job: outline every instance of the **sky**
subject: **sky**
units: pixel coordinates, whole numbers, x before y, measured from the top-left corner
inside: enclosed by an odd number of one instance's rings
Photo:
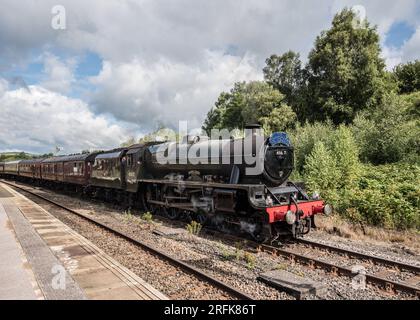
[[[344,7],[354,7],[376,27],[381,37],[382,54],[389,70],[399,63],[420,59],[420,0],[371,0],[367,1],[335,0],[310,1],[304,0],[117,0],[52,0],[2,0],[0,14],[0,151],[52,152],[58,146],[62,153],[72,153],[88,150],[113,148],[132,136],[136,138],[161,126],[177,128],[179,120],[187,120],[189,128],[199,128],[221,91],[228,91],[236,81],[261,80],[265,59],[272,54],[281,54],[289,50],[299,52],[303,62],[321,31],[330,27],[333,16]]]

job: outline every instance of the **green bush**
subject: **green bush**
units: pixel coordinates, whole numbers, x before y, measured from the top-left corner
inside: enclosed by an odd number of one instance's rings
[[[338,205],[342,193],[347,189],[354,188],[359,178],[361,165],[358,158],[358,148],[351,132],[346,126],[341,126],[334,131],[332,130],[322,138],[325,142],[320,141],[316,142],[312,151],[305,159],[303,174],[304,180],[306,181],[309,191],[317,191],[321,193],[325,199],[334,204]]]
[[[327,122],[328,123],[317,123],[311,124],[307,123],[304,125],[298,125],[296,129],[290,132],[290,137],[292,144],[294,148],[295,160],[295,171],[301,173],[305,164],[307,156],[311,153],[314,147],[316,142],[321,142],[328,147],[331,143],[331,137],[334,131],[334,129],[331,123]]]
[[[338,188],[352,188],[357,181],[360,174],[359,150],[355,140],[349,128],[343,125],[341,125],[334,133],[332,136],[332,142],[331,151],[336,163],[336,167],[338,170],[338,179],[337,184]]]
[[[327,199],[335,202],[336,198],[336,190],[338,185],[339,175],[340,175],[338,170],[335,158],[332,156],[331,151],[327,149],[323,142],[316,142],[312,151],[306,160],[304,168],[304,176],[308,191],[318,191]]]
[[[418,155],[420,152],[420,130],[418,120],[411,112],[411,107],[407,98],[405,99],[394,94],[389,94],[384,97],[384,102],[374,110],[367,112],[363,112],[357,115],[352,126],[352,130],[359,146],[361,159],[366,163],[381,164],[403,161],[407,161],[415,163],[418,159]]]
[[[362,174],[359,180],[356,188],[350,189],[340,193],[340,197],[336,209],[339,213],[349,218],[353,221],[366,223],[374,225],[400,229],[420,229],[420,166],[401,163],[396,164],[377,166],[367,165],[363,166]]]
[[[400,98],[407,104],[407,108],[406,111],[408,115],[416,117],[417,117],[418,120],[420,116],[420,91],[417,91],[412,93],[404,95],[400,95]]]
[[[298,155],[303,163],[303,169],[294,174],[293,178],[297,177],[305,182],[309,192],[318,191],[326,201],[333,204],[336,212],[354,222],[400,229],[407,229],[411,228],[420,229],[420,167],[418,163],[409,163],[403,160],[397,163],[381,165],[362,164],[359,160],[359,154],[360,146],[354,136],[354,128],[343,126],[334,129],[328,125],[317,124],[304,126],[302,132],[294,135],[294,139],[300,136],[301,141],[295,140],[297,144],[303,141],[302,146],[298,147]],[[372,150],[383,146],[372,141],[365,148]],[[363,134],[371,134],[367,126]],[[312,128],[315,133],[310,135]],[[386,141],[389,137],[383,137]]]

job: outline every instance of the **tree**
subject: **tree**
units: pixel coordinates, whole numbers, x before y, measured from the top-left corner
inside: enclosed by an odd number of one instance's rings
[[[295,129],[290,132],[290,136],[292,143],[294,147],[295,165],[295,169],[298,173],[302,173],[304,165],[308,155],[312,153],[314,146],[316,142],[322,142],[326,148],[330,148],[332,144],[331,138],[334,134],[334,127],[330,121],[322,122],[324,123],[318,122],[312,123],[306,122],[304,125],[298,124]]]
[[[22,152],[18,153],[15,157],[16,159],[21,160],[27,160],[32,158],[31,155],[28,154],[24,152]]]
[[[393,72],[395,77],[398,84],[398,88],[400,93],[411,93],[420,90],[420,60],[415,60],[414,62],[410,62],[405,64],[400,64],[394,68]]]
[[[337,187],[340,174],[335,159],[323,142],[316,142],[312,151],[307,157],[304,170],[306,181],[310,191],[320,191],[322,196],[328,196],[333,189],[335,191]]]
[[[261,124],[264,130],[267,134],[278,131],[283,131],[287,128],[292,126],[296,119],[296,115],[293,111],[291,107],[283,103],[278,107],[273,109],[268,115],[269,116],[264,116],[260,117],[258,122]]]
[[[284,130],[295,122],[296,116],[291,107],[286,104],[284,95],[267,83],[258,81],[253,81],[248,83],[242,82],[236,83],[229,93],[225,92],[221,93],[215,105],[208,114],[203,126],[203,130],[210,134],[211,129],[226,129],[230,130],[238,128],[242,129],[247,123],[259,123],[263,125],[264,129],[270,132]]]
[[[404,101],[407,105],[407,114],[418,120],[420,120],[420,91],[417,91],[412,93],[399,96],[404,100]]]
[[[410,106],[404,97],[391,93],[384,96],[384,101],[373,110],[361,112],[355,119],[352,128],[360,149],[361,159],[376,164],[381,164],[413,159],[418,161],[418,156],[420,153],[420,132],[418,123],[418,119],[409,113]]]
[[[290,104],[296,100],[296,95],[302,84],[302,73],[301,62],[299,58],[299,54],[292,51],[289,51],[280,56],[272,55],[266,59],[266,65],[263,70],[265,81],[285,95],[287,103]]]
[[[209,111],[202,127],[208,134],[211,129],[220,129],[219,125],[222,125],[225,116],[224,114],[226,109],[225,106],[226,105],[228,100],[230,99],[231,95],[230,93],[222,92],[219,96],[218,100],[216,102],[214,107]]]
[[[128,140],[120,144],[120,147],[128,147],[132,145],[136,144],[136,141],[134,137],[129,137]]]
[[[160,125],[158,129],[152,132],[147,134],[141,138],[139,139],[139,143],[157,142],[170,141],[179,141],[179,135],[173,130],[169,128],[166,128],[162,125]]]
[[[331,150],[334,158],[335,158],[339,174],[338,188],[354,188],[360,174],[359,150],[351,130],[346,126],[340,125],[334,133],[333,137]]]
[[[310,53],[307,69],[308,75],[308,87],[306,91],[306,102],[311,111],[311,120],[323,120],[329,118],[336,124],[351,122],[358,111],[378,105],[389,83],[386,79],[383,60],[380,56],[380,49],[379,36],[375,27],[371,27],[367,21],[359,21],[355,12],[349,9],[344,9],[334,17],[331,29],[322,32],[317,38],[313,49]]]

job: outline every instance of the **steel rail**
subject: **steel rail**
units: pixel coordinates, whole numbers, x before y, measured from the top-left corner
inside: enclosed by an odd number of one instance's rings
[[[43,196],[29,190],[21,186],[5,181],[2,178],[1,182],[21,190],[52,204],[62,209],[78,216],[122,238],[166,260],[170,263],[194,275],[203,280],[208,282],[222,290],[241,300],[255,300],[251,296],[236,289],[231,286],[200,270],[195,267],[180,260],[172,257],[156,248],[145,243],[111,227],[93,218],[76,211]]]
[[[288,258],[291,262],[296,261],[312,267],[320,267],[329,271],[334,274],[339,274],[347,276],[353,276],[355,275],[351,269],[347,267],[341,266],[288,250],[274,246],[259,243],[246,239],[247,244],[258,250],[282,256]],[[316,246],[340,253],[354,256],[362,259],[374,261],[418,273],[420,268],[416,266],[410,265],[396,261],[386,259],[336,247],[304,239],[300,239],[297,241],[307,245]],[[420,298],[420,288],[403,283],[394,281],[372,274],[365,274],[367,282],[381,287],[389,292],[396,290],[406,292],[414,295]],[[1,180],[5,183],[18,188],[63,208],[72,212],[73,210],[65,207],[49,199],[25,189],[23,187]],[[74,210],[75,214],[89,220],[94,220],[86,216]],[[209,230],[209,234],[220,234],[226,237],[226,235],[214,230]],[[140,242],[134,239],[127,235],[122,235],[122,237],[126,236],[128,241]],[[245,294],[244,299],[253,299]],[[94,223],[102,224],[96,221],[91,221]],[[104,228],[113,229],[105,225]],[[238,237],[229,235],[235,239]],[[197,269],[189,265],[190,268]],[[171,260],[175,258],[169,257]],[[165,256],[167,254],[161,253]],[[208,277],[212,278],[211,276],[207,275]],[[185,264],[181,261],[178,262]],[[242,238],[237,238],[242,240]]]
[[[336,252],[344,255],[351,256],[361,259],[370,261],[386,265],[393,267],[396,267],[401,270],[405,270],[417,273],[420,273],[420,267],[393,260],[391,260],[376,256],[363,253],[356,251],[335,246],[321,243],[314,241],[306,239],[297,239],[297,242],[310,246],[333,252]]]
[[[320,267],[329,271],[333,274],[339,274],[347,276],[353,276],[355,275],[350,268],[331,263],[308,256],[284,249],[268,245],[255,243],[256,249],[278,255],[288,258],[292,262],[297,261],[305,264],[313,268]],[[366,282],[380,286],[384,289],[389,292],[396,290],[408,293],[418,297],[420,297],[420,288],[407,284],[390,280],[370,273],[365,273]]]
[[[262,244],[247,239],[246,243],[258,251],[266,252],[287,258],[292,262],[298,262],[304,264],[313,268],[318,267],[325,269],[333,274],[338,275],[340,274],[351,277],[356,275],[350,268],[325,261],[305,255],[297,253],[293,251],[270,245]],[[387,291],[392,292],[396,290],[408,293],[420,297],[420,288],[407,284],[390,280],[373,274],[369,273],[365,274],[367,282],[381,287]],[[242,240],[236,236],[223,234],[218,231],[211,230],[207,232],[210,234],[217,235],[226,239],[231,238],[232,241]],[[373,261],[377,257],[373,256],[365,255],[367,257],[371,257]],[[386,262],[392,263],[395,261],[383,259]],[[411,270],[416,270],[417,266],[412,266]],[[407,266],[404,263],[403,266]]]

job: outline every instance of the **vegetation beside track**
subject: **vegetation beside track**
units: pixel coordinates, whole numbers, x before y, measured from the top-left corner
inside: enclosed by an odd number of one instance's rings
[[[384,61],[381,56],[380,37],[375,27],[366,20],[360,22],[353,11],[345,8],[335,16],[330,29],[323,31],[316,39],[305,66],[301,61],[299,55],[292,51],[279,55],[274,54],[269,57],[263,70],[265,80],[235,84],[231,91],[221,93],[214,106],[207,115],[203,127],[207,132],[214,128],[243,128],[246,123],[257,122],[262,124],[266,133],[277,131],[287,131],[291,136],[295,150],[295,171],[290,179],[305,182],[310,192],[318,191],[322,197],[335,205],[336,213],[356,223],[366,223],[387,228],[420,230],[420,79],[420,60],[398,65],[393,71],[386,70]]]

